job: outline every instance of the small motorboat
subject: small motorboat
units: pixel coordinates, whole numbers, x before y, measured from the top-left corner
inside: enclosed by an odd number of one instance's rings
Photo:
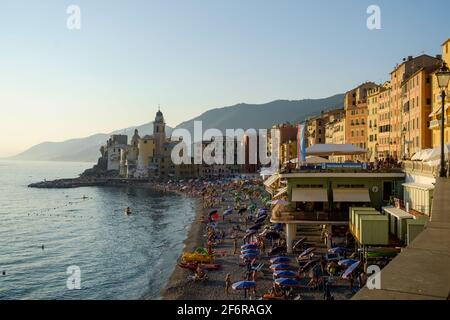
[[[127,207],[125,211],[126,215],[131,215],[132,213],[132,211],[130,207]]]

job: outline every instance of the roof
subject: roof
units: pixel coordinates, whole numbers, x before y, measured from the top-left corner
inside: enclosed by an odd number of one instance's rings
[[[402,209],[391,206],[386,206],[388,207],[382,207],[383,210],[392,215],[400,219],[403,219],[414,218],[414,216],[403,210]]]
[[[363,154],[367,153],[367,150],[362,148],[356,147],[351,144],[317,144],[311,146],[306,149],[306,154],[309,155],[323,156],[340,155],[354,155]]]
[[[431,190],[435,188],[435,186],[430,184],[412,183],[405,183],[401,185],[405,186],[403,187],[408,187],[420,189],[425,190]]]

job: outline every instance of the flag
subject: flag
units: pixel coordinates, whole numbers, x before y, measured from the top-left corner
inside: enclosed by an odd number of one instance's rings
[[[298,127],[297,140],[297,154],[298,164],[303,163],[306,161],[306,150],[305,131],[305,125],[303,124],[298,124],[297,129]]]

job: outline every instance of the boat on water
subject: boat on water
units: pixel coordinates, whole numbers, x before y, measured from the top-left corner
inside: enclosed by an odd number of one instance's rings
[[[132,213],[132,211],[130,207],[127,207],[125,211],[126,215],[131,215]]]

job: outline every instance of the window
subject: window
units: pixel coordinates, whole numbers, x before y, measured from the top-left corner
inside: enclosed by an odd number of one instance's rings
[[[364,130],[361,130],[361,136],[364,136]]]
[[[431,104],[431,100],[432,99],[428,98],[426,100],[427,105],[430,105]]]

